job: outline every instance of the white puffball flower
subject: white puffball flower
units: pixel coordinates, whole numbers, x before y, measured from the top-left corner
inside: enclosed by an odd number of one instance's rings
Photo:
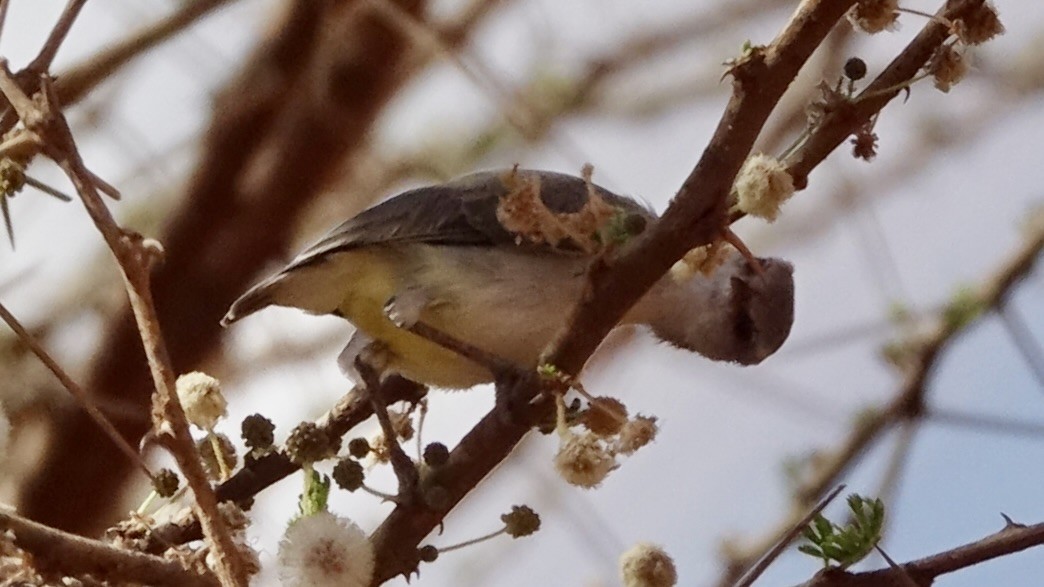
[[[748,214],[763,218],[770,222],[775,221],[784,202],[792,196],[795,190],[792,177],[778,160],[765,154],[756,154],[747,159],[736,178],[735,187],[738,196],[737,203],[740,210]]]
[[[179,400],[189,422],[203,430],[211,431],[219,419],[227,416],[227,402],[222,394],[219,380],[201,372],[191,372],[177,377],[176,388]]]
[[[557,471],[568,483],[585,488],[593,488],[599,485],[617,465],[615,458],[603,445],[599,438],[594,434],[589,432],[579,435],[571,433],[563,434],[561,447],[553,460]]]
[[[280,578],[284,587],[366,587],[370,585],[374,573],[375,557],[373,546],[362,529],[349,519],[338,517],[326,510],[294,520],[288,527],[279,546],[278,561]]]
[[[638,543],[629,550],[622,554],[619,561],[621,578],[625,587],[670,587],[677,584],[677,573],[673,560],[661,547],[647,543]]]

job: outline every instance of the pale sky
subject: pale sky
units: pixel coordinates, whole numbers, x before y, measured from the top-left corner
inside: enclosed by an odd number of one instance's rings
[[[878,352],[897,332],[884,324],[894,302],[925,312],[942,305],[960,285],[980,282],[1019,244],[1019,223],[1044,200],[1040,131],[1044,126],[1044,99],[1022,98],[997,85],[998,75],[1044,38],[1044,14],[1035,1],[996,1],[1008,34],[975,54],[979,71],[945,95],[922,81],[906,104],[890,104],[879,123],[880,156],[870,164],[852,159],[842,146],[771,226],[745,220],[737,228],[757,254],[786,257],[796,266],[797,316],[791,338],[778,354],[754,369],[718,364],[655,342],[642,332],[585,376],[587,390],[623,399],[631,411],[660,417],[659,441],[628,458],[597,491],[573,488],[557,477],[551,464],[557,440],[535,434],[446,520],[445,535],[428,538],[435,546],[455,543],[499,528],[499,515],[524,502],[542,514],[543,529],[530,539],[502,538],[448,554],[423,568],[417,585],[481,585],[490,587],[618,585],[616,557],[638,540],[659,543],[676,559],[683,585],[711,585],[719,573],[721,539],[752,540],[781,521],[787,505],[783,461],[839,442],[860,410],[887,402],[900,381]],[[138,218],[145,198],[161,198],[156,186],[175,189],[197,153],[193,141],[205,124],[212,91],[236,70],[275,2],[240,0],[98,89],[95,97],[115,105],[105,133],[84,133],[80,142],[88,165],[125,193],[112,207],[120,218]],[[930,422],[917,429],[897,492],[888,498],[890,528],[883,546],[896,561],[913,559],[981,538],[1003,527],[1001,511],[1026,524],[1044,521],[1044,437],[974,430]],[[660,212],[695,162],[717,121],[729,86],[725,82],[712,98],[685,102],[644,117],[588,115],[568,120],[545,146],[501,152],[482,167],[527,166],[577,173],[585,161],[594,164],[596,180],[614,191],[643,198]],[[484,27],[464,56],[494,73],[498,83],[512,88],[540,68],[567,73],[626,38],[692,14],[692,1],[518,0]],[[249,362],[274,347],[326,337],[347,341],[347,323],[274,308],[233,327],[227,347],[255,376],[228,382],[232,416],[223,429],[238,440],[239,419],[258,410],[276,421],[279,440],[299,421],[321,415],[348,386],[334,364],[340,343],[326,346],[303,364],[269,370]],[[0,247],[0,283],[29,271],[16,287],[2,289],[2,301],[28,323],[46,316],[79,264],[98,258],[101,241],[80,206],[25,192],[11,202],[19,248]],[[945,351],[930,385],[929,405],[966,413],[1044,425],[1044,390],[1019,355],[1000,319],[988,315]],[[385,113],[376,140],[386,153],[418,149],[444,135],[466,137],[498,116],[495,100],[444,61],[413,84]],[[655,63],[612,90],[620,104],[673,81],[672,76],[719,75],[722,61],[737,54],[745,40],[766,44],[785,21],[787,11],[770,10],[750,26],[722,31],[713,40]],[[176,4],[159,0],[91,0],[59,57],[57,72]],[[453,445],[492,404],[491,389],[433,394],[424,439]],[[0,51],[17,67],[34,54],[64,0],[13,0]],[[271,572],[279,534],[293,513],[301,479],[296,475],[261,495],[252,512],[257,545]],[[1044,556],[1031,551],[943,577],[936,584],[947,587],[1036,584],[1044,573]],[[874,75],[923,24],[907,14],[898,33],[859,38],[855,44]],[[1011,302],[1040,346],[1044,340],[1044,276],[1039,269],[1018,288]],[[849,491],[874,495],[896,440],[891,432],[844,479]],[[76,367],[89,357],[98,324],[87,316],[59,336],[58,359]],[[332,508],[371,531],[389,508],[369,496],[337,492]],[[792,551],[775,564],[758,585],[788,585],[808,579],[821,563]],[[916,172],[893,181],[889,175],[923,150],[918,142],[927,128],[960,136],[962,145],[918,162]],[[33,173],[68,190],[54,170],[42,166]],[[367,482],[391,490],[391,473],[378,471]],[[861,188],[852,205],[840,206],[847,185]],[[933,11],[938,3],[920,0],[909,7]],[[441,15],[459,3],[435,2]],[[275,585],[268,571],[255,584]],[[832,339],[854,329],[865,334]]]

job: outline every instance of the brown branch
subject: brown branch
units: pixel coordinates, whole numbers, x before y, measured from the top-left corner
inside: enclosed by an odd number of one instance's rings
[[[271,485],[299,470],[300,466],[294,463],[282,452],[272,452],[243,467],[217,488],[217,496],[220,501],[246,502]],[[320,430],[332,437],[340,438],[373,414],[372,406],[365,395],[353,387],[324,417],[320,424]],[[144,551],[152,553],[161,553],[172,545],[182,544],[202,538],[200,525],[194,515],[184,519],[163,525],[150,532]],[[386,403],[390,404],[401,401],[416,403],[426,394],[426,388],[394,375],[384,381],[379,392]]]
[[[590,286],[564,332],[547,355],[547,361],[567,373],[578,373],[590,354],[634,302],[687,250],[716,238],[724,228],[726,203],[733,180],[771,111],[806,60],[851,5],[852,1],[804,2],[776,40],[768,47],[758,48],[733,68],[733,96],[707,149],[661,220],[648,232],[637,239],[637,246],[611,261],[603,260],[590,270]],[[447,497],[445,509],[436,511],[421,504],[399,505],[372,536],[377,554],[377,568],[372,585],[378,585],[396,575],[412,573],[417,567],[417,544],[440,523],[450,509],[509,454],[530,428],[498,407],[479,422],[453,450],[448,463],[440,469],[439,481]],[[537,385],[529,384],[517,397],[517,406],[537,396]]]
[[[931,19],[899,55],[854,100],[838,103],[838,108],[827,115],[801,148],[786,160],[788,171],[793,178],[795,186],[804,187],[807,183],[808,174],[817,166],[853,132],[867,122],[901,92],[905,84],[919,73],[939,46],[950,36],[950,29],[945,23],[954,21],[982,6],[985,0],[948,0],[936,14],[941,18]]]
[[[736,583],[733,587],[750,587],[789,546],[822,511],[845,489],[845,485],[839,485],[795,523],[787,533],[740,579]]]
[[[0,33],[2,33],[5,24],[9,6],[9,0],[0,0]]]
[[[1004,529],[980,540],[934,555],[902,564],[895,568],[891,567],[874,571],[852,573],[834,568],[824,569],[809,581],[799,587],[905,587],[911,578],[918,585],[926,587],[932,585],[937,577],[973,566],[989,560],[1008,555],[1030,548],[1044,545],[1044,524],[1028,526],[1009,523]]]
[[[233,0],[191,0],[167,17],[147,27],[135,35],[112,47],[103,50],[93,58],[59,75],[55,84],[62,106],[66,108],[80,101],[100,83],[114,74],[137,57],[186,28],[208,13]],[[40,74],[48,73],[48,69],[60,42],[64,39],[64,33],[60,35],[53,34],[33,62],[17,75],[26,93],[31,94],[39,90],[36,84]],[[0,134],[7,133],[18,120],[17,114],[9,108],[0,118]],[[69,14],[76,15],[69,9],[74,3],[70,2],[60,21],[61,26],[71,26],[72,21],[65,18]],[[79,7],[74,9],[78,13]]]
[[[205,471],[175,390],[175,379],[151,295],[150,274],[158,245],[146,242],[138,235],[126,232],[118,225],[105,205],[96,187],[94,176],[84,165],[47,75],[42,75],[38,85],[41,89],[33,100],[23,92],[4,62],[0,61],[0,87],[25,126],[40,137],[43,152],[63,170],[75,187],[89,215],[119,263],[155,388],[153,419],[154,429],[166,442],[193,492],[204,531],[216,556],[218,575],[223,585],[247,585],[245,566],[217,507],[217,501]],[[56,45],[64,35],[51,35]],[[60,23],[71,27],[71,20]]]
[[[48,72],[58,51],[66,38],[81,10],[86,3],[86,0],[69,0],[59,18],[37,56],[31,61],[26,70],[37,75]]]
[[[152,480],[154,476],[139,454],[118,431],[112,423],[99,408],[92,398],[79,386],[35,338],[17,319],[4,305],[0,302],[0,317],[51,372],[104,432],[132,463],[139,467],[144,474]]]
[[[780,36],[768,47],[755,49],[733,68],[734,93],[714,137],[662,219],[630,249],[611,261],[599,260],[589,271],[590,286],[563,333],[546,356],[546,361],[568,373],[577,373],[605,335],[646,289],[689,249],[717,238],[724,226],[724,206],[734,178],[771,110],[805,61],[852,3],[848,2],[805,2]],[[802,185],[809,170],[896,94],[877,90],[912,78],[947,36],[930,26],[924,30],[877,80],[856,110],[866,118],[834,116],[815,130],[804,157],[794,169],[799,170]],[[455,505],[493,466],[507,456],[526,431],[525,427],[505,420],[507,415],[495,409],[474,427],[453,452],[444,473],[448,507]],[[416,568],[416,545],[446,515],[420,506],[398,506],[372,536],[378,553],[376,585],[397,574],[408,574]],[[947,8],[966,10],[979,5],[982,1],[952,2]],[[517,398],[520,403],[534,398],[539,391],[532,385]]]
[[[216,587],[220,583],[211,575],[198,575],[174,561],[117,547],[100,541],[85,538],[50,528],[0,509],[0,533],[7,532],[15,545],[33,556],[34,567],[39,571],[72,576],[87,574],[104,579],[106,584],[125,582],[176,587]]]
[[[181,208],[174,213],[162,239],[167,255],[152,277],[157,312],[164,325],[171,358],[178,371],[185,371],[215,351],[221,332],[218,322],[225,308],[246,286],[265,261],[284,252],[296,216],[310,201],[331,169],[342,163],[390,94],[401,44],[370,23],[350,17],[351,0],[321,2],[298,0],[290,5],[271,39],[261,45],[240,74],[216,99],[214,119],[205,137],[201,162],[189,184]],[[128,469],[117,465],[98,466],[98,462],[113,463],[109,451],[76,414],[60,414],[54,425],[55,442],[26,491],[22,510],[32,517],[63,527],[93,532],[108,524],[116,513],[106,496],[116,492],[126,482]],[[93,365],[89,388],[116,402],[138,399],[150,384],[131,310],[116,315]],[[124,422],[123,434],[139,439],[148,428],[145,417]],[[346,88],[360,88],[355,95],[338,95],[320,80],[339,80]],[[92,492],[72,491],[71,476],[96,489]],[[322,46],[326,54],[321,60],[316,57]]]
[[[187,2],[180,3],[178,9],[169,15],[151,24],[116,44],[104,49],[86,61],[76,65],[56,76],[56,91],[65,109],[78,102],[103,81],[109,78],[132,61],[191,26],[215,10],[236,0],[192,0]]]

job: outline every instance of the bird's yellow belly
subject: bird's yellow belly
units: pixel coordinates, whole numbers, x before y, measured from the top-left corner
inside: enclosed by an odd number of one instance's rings
[[[385,262],[378,253],[365,261],[356,259],[352,290],[339,306],[340,313],[364,333],[383,344],[387,368],[415,381],[439,387],[458,389],[492,381],[492,374],[485,368],[448,349],[399,327],[386,316],[385,307],[389,300],[410,288],[422,287],[431,298],[420,314],[420,320],[454,338],[470,344],[522,368],[535,367],[541,353],[565,321],[580,291],[583,272],[573,265],[546,263],[540,267],[545,274],[526,271],[504,274],[496,267],[484,267],[471,256],[481,259],[479,250],[462,249],[453,256],[440,251],[438,260],[430,259],[428,254],[416,254],[411,273],[394,272],[389,268],[403,265]],[[530,258],[520,254],[522,263],[535,262]],[[535,274],[546,279],[533,279]]]

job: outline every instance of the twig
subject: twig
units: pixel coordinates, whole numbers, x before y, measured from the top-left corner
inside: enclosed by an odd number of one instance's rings
[[[803,2],[782,32],[770,46],[756,50],[733,68],[734,93],[710,144],[663,217],[635,241],[635,246],[610,262],[603,259],[589,270],[589,287],[564,332],[541,363],[550,363],[566,373],[577,373],[606,334],[640,296],[688,250],[717,238],[724,226],[726,201],[734,178],[768,116],[802,65],[853,2]],[[500,405],[482,419],[451,452],[449,462],[440,469],[448,505],[446,512],[508,455],[530,427],[516,422]],[[442,519],[445,513],[414,505],[396,507],[372,537],[378,555],[374,586],[395,575],[412,571],[416,563],[416,546]],[[518,400],[532,399],[540,390],[534,382],[516,396]]]
[[[839,485],[826,496],[803,517],[794,524],[790,531],[781,538],[772,549],[767,552],[742,578],[737,581],[734,587],[748,587],[753,584],[805,529],[812,521],[818,515],[845,489],[845,485]]]
[[[920,587],[907,572],[904,568],[896,563],[879,544],[875,544],[874,548],[881,556],[893,571],[895,571],[897,579],[903,587]]]
[[[1031,421],[1019,420],[976,413],[968,413],[946,408],[932,407],[927,410],[925,418],[929,421],[944,425],[971,430],[977,430],[995,434],[1004,434],[1040,438],[1044,438],[1044,423]]]
[[[58,103],[49,77],[45,73],[39,79],[40,99],[37,103],[24,94],[4,63],[0,61],[0,88],[7,97],[25,126],[41,135],[44,153],[58,164],[73,183],[88,213],[116,258],[121,270],[155,387],[153,412],[154,428],[167,444],[193,492],[205,533],[216,556],[218,575],[223,585],[245,586],[247,582],[245,568],[227,527],[217,508],[217,500],[208,480],[175,390],[174,377],[152,299],[150,280],[151,265],[158,251],[158,244],[121,229],[105,205],[77,150],[74,139]],[[63,35],[52,35],[58,44]]]
[[[1008,555],[1030,548],[1044,545],[1044,524],[1030,525],[1008,524],[1003,530],[982,539],[950,550],[892,567],[873,571],[852,573],[833,568],[821,571],[809,581],[802,583],[800,587],[906,587],[911,579],[918,586],[931,586],[937,577],[973,566],[989,560]]]
[[[4,305],[0,302],[0,316],[16,334],[54,375],[105,433],[119,448],[149,479],[153,479],[153,474],[139,454],[116,429],[106,416],[102,413],[95,402],[62,368]]]
[[[298,470],[299,466],[290,461],[282,451],[275,451],[240,469],[228,480],[219,485],[216,495],[220,501],[244,502],[250,500],[261,491]],[[323,432],[331,436],[341,437],[356,426],[373,415],[372,406],[359,388],[352,388],[322,420],[320,425]],[[173,544],[181,544],[201,538],[201,529],[196,518],[192,517],[160,526],[151,532],[144,550],[153,553],[161,553]],[[427,390],[417,384],[393,375],[383,381],[380,393],[389,403],[400,401],[417,402],[424,396]]]
[[[1044,391],[1044,350],[1028,328],[1024,319],[1015,307],[1009,303],[1004,303],[998,307],[997,312],[1001,319],[1016,348],[1023,358],[1027,366],[1036,379],[1041,390]]]
[[[38,75],[48,72],[59,49],[66,38],[72,26],[87,0],[69,0],[59,18],[37,56],[30,63],[25,69]]]
[[[13,514],[0,509],[0,530],[7,532],[16,546],[32,555],[34,564],[38,569],[55,571],[67,575],[89,574],[105,578],[106,583],[132,583],[179,587],[216,587],[220,583],[211,575],[198,575],[174,561],[117,547],[107,543],[60,531]]]
[[[2,32],[5,24],[9,6],[9,0],[0,0],[0,38],[2,38]]]
[[[381,394],[381,386],[378,373],[366,362],[362,356],[355,360],[355,367],[364,379],[364,384],[361,389],[363,394],[369,402],[383,432],[391,464],[398,481],[397,503],[409,503],[416,497],[417,493],[419,475],[416,465],[405,452],[398,440],[398,434],[390,420],[385,399]]]
[[[78,102],[100,83],[109,78],[135,59],[181,32],[215,10],[236,0],[192,0],[180,3],[174,12],[115,44],[107,47],[86,61],[76,65],[58,75],[55,83],[58,95],[63,105],[67,107]]]
[[[57,199],[64,202],[70,202],[72,197],[40,181],[28,176],[25,176],[25,184],[35,188],[40,191]]]
[[[352,2],[293,0],[236,78],[214,99],[214,117],[203,138],[198,167],[191,175],[178,208],[168,215],[162,241],[168,253],[163,264],[153,270],[154,296],[162,316],[166,344],[177,365],[196,365],[215,352],[223,333],[218,324],[227,304],[245,289],[267,262],[285,252],[294,235],[301,212],[313,204],[337,171],[353,168],[356,157],[382,108],[414,71],[401,70],[409,44],[374,15],[352,13]],[[82,442],[68,431],[82,426],[73,414],[55,420],[52,448],[42,457],[32,483],[42,489],[26,497],[25,508],[29,515],[51,517],[55,502],[62,503],[63,523],[88,531],[117,513],[110,503],[96,497],[121,490],[129,468],[91,467],[80,480],[97,491],[91,496],[54,482],[63,476],[70,462],[83,463]],[[99,384],[99,392],[111,398],[133,397],[152,380],[141,355],[140,335],[130,327],[133,309],[116,312],[107,329],[108,335],[95,356],[91,379]],[[423,10],[427,3],[420,0],[403,0],[412,12]],[[141,420],[131,420],[127,428],[143,435],[146,425]],[[107,460],[101,450],[89,456],[91,462]],[[264,165],[269,156],[279,159],[280,165]],[[275,216],[284,220],[273,226]]]

